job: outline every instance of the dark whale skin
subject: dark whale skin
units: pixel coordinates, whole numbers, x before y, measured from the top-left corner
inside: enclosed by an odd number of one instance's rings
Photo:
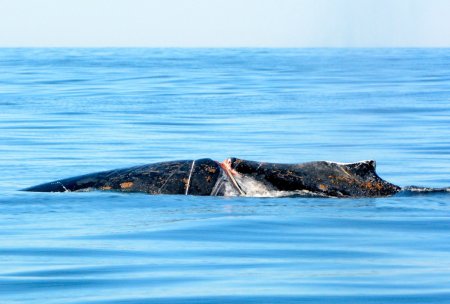
[[[142,192],[150,194],[181,194],[204,195],[210,195],[220,173],[220,167],[217,162],[210,159],[200,159],[198,160],[187,160],[164,162],[94,173],[55,181],[24,189],[25,191],[42,192],[58,192],[92,190],[109,190],[127,192]]]
[[[314,193],[334,197],[380,197],[389,196],[395,194],[401,190],[401,188],[382,179],[376,173],[376,164],[374,160],[344,164],[322,161],[311,162],[296,164],[284,164],[257,162],[234,158],[231,158],[231,167],[240,174],[251,177],[258,181],[271,186],[273,189],[281,191],[293,191],[304,190]]]
[[[221,196],[226,194],[227,187],[240,187],[231,183],[232,175],[217,162],[211,159],[185,160],[164,162],[88,174],[47,183],[24,189],[24,191],[45,192],[54,192],[104,190],[127,192],[141,192],[151,194],[165,194],[198,195],[202,196],[213,195]],[[332,197],[381,197],[396,194],[401,188],[382,179],[375,172],[375,161],[367,161],[345,164],[322,161],[293,164],[282,164],[258,162],[234,158],[230,158],[230,169],[235,174],[251,178],[263,184],[270,190],[291,192],[300,191],[305,191],[314,195]],[[246,195],[242,191],[240,195]]]

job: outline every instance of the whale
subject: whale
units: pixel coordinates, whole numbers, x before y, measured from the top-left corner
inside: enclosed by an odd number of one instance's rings
[[[192,160],[182,160],[162,162],[92,173],[58,180],[41,184],[24,189],[24,191],[43,192],[109,191],[146,193],[153,195],[165,194],[174,195],[221,196],[306,196],[347,198],[370,197],[382,197],[391,196],[401,191],[401,187],[384,180],[376,173],[376,162],[372,160],[362,161],[351,163],[342,163],[327,161],[319,161],[291,164],[261,162],[241,159],[232,157],[220,162],[207,158]]]

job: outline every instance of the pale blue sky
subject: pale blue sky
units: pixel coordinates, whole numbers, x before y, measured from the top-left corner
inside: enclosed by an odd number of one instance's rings
[[[0,0],[0,46],[137,46],[160,47],[361,47],[450,47],[450,0]]]

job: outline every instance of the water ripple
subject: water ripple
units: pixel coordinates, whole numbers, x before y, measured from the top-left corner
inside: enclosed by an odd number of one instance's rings
[[[36,49],[0,49],[0,226],[0,297],[2,303],[376,303],[448,303],[450,296],[450,193],[414,194],[405,192],[393,197],[376,199],[248,198],[230,198],[108,193],[26,193],[17,190],[36,184],[79,174],[168,160],[208,157],[219,160],[232,156],[265,161],[293,163],[317,160],[352,161],[375,158],[380,176],[401,186],[416,185],[435,187],[450,187],[450,60],[448,49],[123,49],[34,48]]]

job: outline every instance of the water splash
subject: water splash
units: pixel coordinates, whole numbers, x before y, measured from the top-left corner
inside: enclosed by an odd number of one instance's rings
[[[417,193],[421,194],[432,193],[443,193],[450,192],[450,187],[436,188],[427,187],[413,186],[407,186],[402,188],[402,192],[405,192],[411,194]]]
[[[319,193],[315,193],[307,190],[283,191],[277,190],[262,182],[258,181],[253,178],[247,176],[239,175],[234,177],[245,194],[246,197],[292,197],[296,196],[319,197],[324,197],[324,195]],[[226,189],[230,191],[224,193],[227,196],[235,196],[239,194],[237,192],[231,185]]]

